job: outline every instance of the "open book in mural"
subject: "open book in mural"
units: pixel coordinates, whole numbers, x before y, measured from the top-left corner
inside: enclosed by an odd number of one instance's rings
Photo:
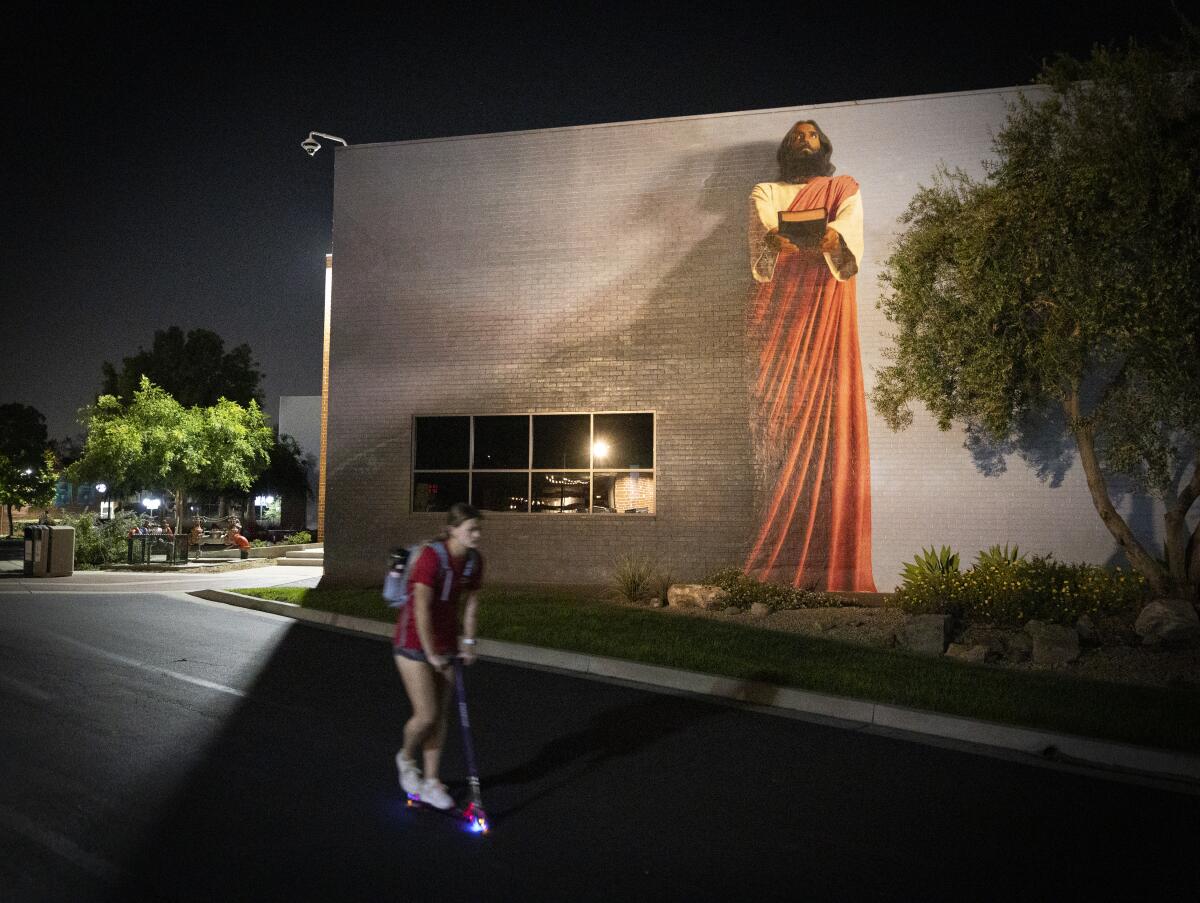
[[[831,590],[875,591],[871,561],[870,458],[856,307],[856,276],[863,251],[863,212],[858,183],[848,175],[834,175],[831,141],[813,121],[798,121],[789,131],[778,149],[779,179],[755,185],[750,198],[749,233],[751,271],[758,284],[751,310],[751,338],[759,359],[751,421],[756,453],[764,468],[765,484],[757,533],[745,563],[744,571],[765,578]],[[797,220],[824,226],[818,240],[794,243],[780,223]]]

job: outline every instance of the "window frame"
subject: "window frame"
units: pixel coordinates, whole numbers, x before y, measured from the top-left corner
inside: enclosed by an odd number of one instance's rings
[[[409,514],[440,514],[444,512],[414,511],[416,474],[466,474],[469,502],[473,503],[475,474],[526,474],[526,507],[525,511],[487,510],[487,516],[527,516],[540,517],[554,512],[533,511],[532,485],[535,474],[585,474],[588,485],[586,514],[594,515],[595,474],[636,474],[648,476],[656,481],[658,470],[658,413],[656,409],[643,410],[549,411],[502,413],[495,412],[460,414],[429,413],[410,415]],[[654,465],[625,468],[597,465],[595,454],[595,417],[606,415],[647,415],[651,417],[651,450]],[[588,416],[589,446],[589,466],[585,468],[533,468],[534,418],[540,416],[564,416]],[[523,468],[480,468],[475,466],[475,421],[476,417],[525,417],[527,421],[527,466]],[[468,419],[467,468],[428,469],[416,467],[417,445],[417,421],[422,418],[463,417]],[[657,486],[655,482],[653,512],[640,513],[616,511],[600,513],[602,519],[613,516],[641,519],[657,518]]]

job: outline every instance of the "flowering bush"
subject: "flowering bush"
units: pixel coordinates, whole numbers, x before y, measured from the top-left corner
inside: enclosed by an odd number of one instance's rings
[[[967,621],[1004,625],[1021,625],[1032,618],[1071,626],[1084,614],[1096,617],[1133,609],[1146,593],[1146,582],[1140,575],[1121,569],[1108,569],[1092,565],[1060,563],[1048,555],[1025,558],[983,556],[966,572],[941,574],[909,574],[895,595],[895,602],[902,610],[912,613],[948,613]]]
[[[718,586],[729,593],[728,604],[741,609],[749,609],[754,602],[765,603],[772,611],[794,609],[828,607],[840,607],[846,603],[840,597],[812,589],[762,582],[745,574],[739,568],[725,568],[702,580],[705,584]]]

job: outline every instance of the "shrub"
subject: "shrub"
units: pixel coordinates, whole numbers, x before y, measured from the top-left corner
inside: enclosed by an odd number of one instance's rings
[[[652,557],[629,555],[619,560],[613,569],[613,581],[617,594],[628,602],[635,603],[654,596],[662,581],[662,576],[656,562]]]
[[[935,552],[932,546],[927,550],[922,548],[922,553],[915,558],[913,562],[904,565],[903,575],[905,583],[928,576],[946,576],[959,572],[959,556],[947,546],[943,546],[940,551]]]
[[[250,542],[251,547],[258,548],[267,547],[272,544],[267,540],[259,539],[255,539]]]
[[[993,545],[986,551],[981,550],[977,555],[975,566],[1000,565],[1007,565],[1023,560],[1027,557],[1019,551],[1019,547],[1014,544],[1010,549],[1007,542],[1002,549],[999,545]]]
[[[839,597],[813,589],[763,582],[745,574],[739,568],[724,568],[705,578],[703,583],[720,587],[729,593],[728,604],[744,610],[756,602],[764,603],[771,611],[825,607],[840,607],[846,603]]]
[[[312,542],[312,536],[310,532],[306,531],[299,531],[294,533],[288,534],[283,537],[283,543],[290,544],[307,544]]]
[[[1146,580],[1136,573],[1084,564],[1068,564],[1054,560],[1052,556],[1014,557],[1015,550],[1002,555],[981,554],[977,564],[964,573],[906,575],[905,582],[895,594],[895,602],[902,610],[912,613],[947,613],[968,621],[1018,627],[1032,618],[1071,626],[1083,615],[1100,616],[1129,611],[1135,608],[1146,592]]]
[[[76,569],[89,570],[127,561],[127,537],[129,529],[138,525],[138,517],[132,514],[121,514],[107,522],[99,522],[91,512],[85,512],[77,517],[64,516],[62,520],[64,525],[73,527],[75,531],[75,542],[74,565]]]

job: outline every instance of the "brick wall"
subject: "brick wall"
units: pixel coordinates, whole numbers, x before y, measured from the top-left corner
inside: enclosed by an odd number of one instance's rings
[[[329,582],[379,582],[387,548],[434,534],[444,516],[410,513],[411,418],[415,415],[595,411],[652,411],[657,414],[656,513],[653,517],[489,515],[484,538],[493,579],[602,582],[615,560],[625,553],[654,553],[684,579],[742,561],[752,535],[761,480],[752,462],[748,424],[753,357],[746,344],[745,314],[752,291],[745,240],[746,200],[753,183],[775,178],[774,150],[793,121],[812,116],[832,138],[837,169],[860,181],[866,214],[866,250],[857,281],[865,385],[872,387],[889,326],[877,308],[878,275],[900,214],[940,163],[978,173],[1014,91],[999,90],[356,147],[336,152],[325,569]],[[1018,460],[997,476],[984,476],[955,432],[940,433],[922,411],[911,429],[895,435],[870,412],[875,576],[880,589],[892,588],[901,565],[923,545],[949,543],[970,557],[976,549],[1007,541],[1072,560],[1105,561],[1114,548],[1091,505],[1077,464],[1050,483],[1040,481]],[[1144,533],[1153,521],[1150,502],[1129,501]]]

